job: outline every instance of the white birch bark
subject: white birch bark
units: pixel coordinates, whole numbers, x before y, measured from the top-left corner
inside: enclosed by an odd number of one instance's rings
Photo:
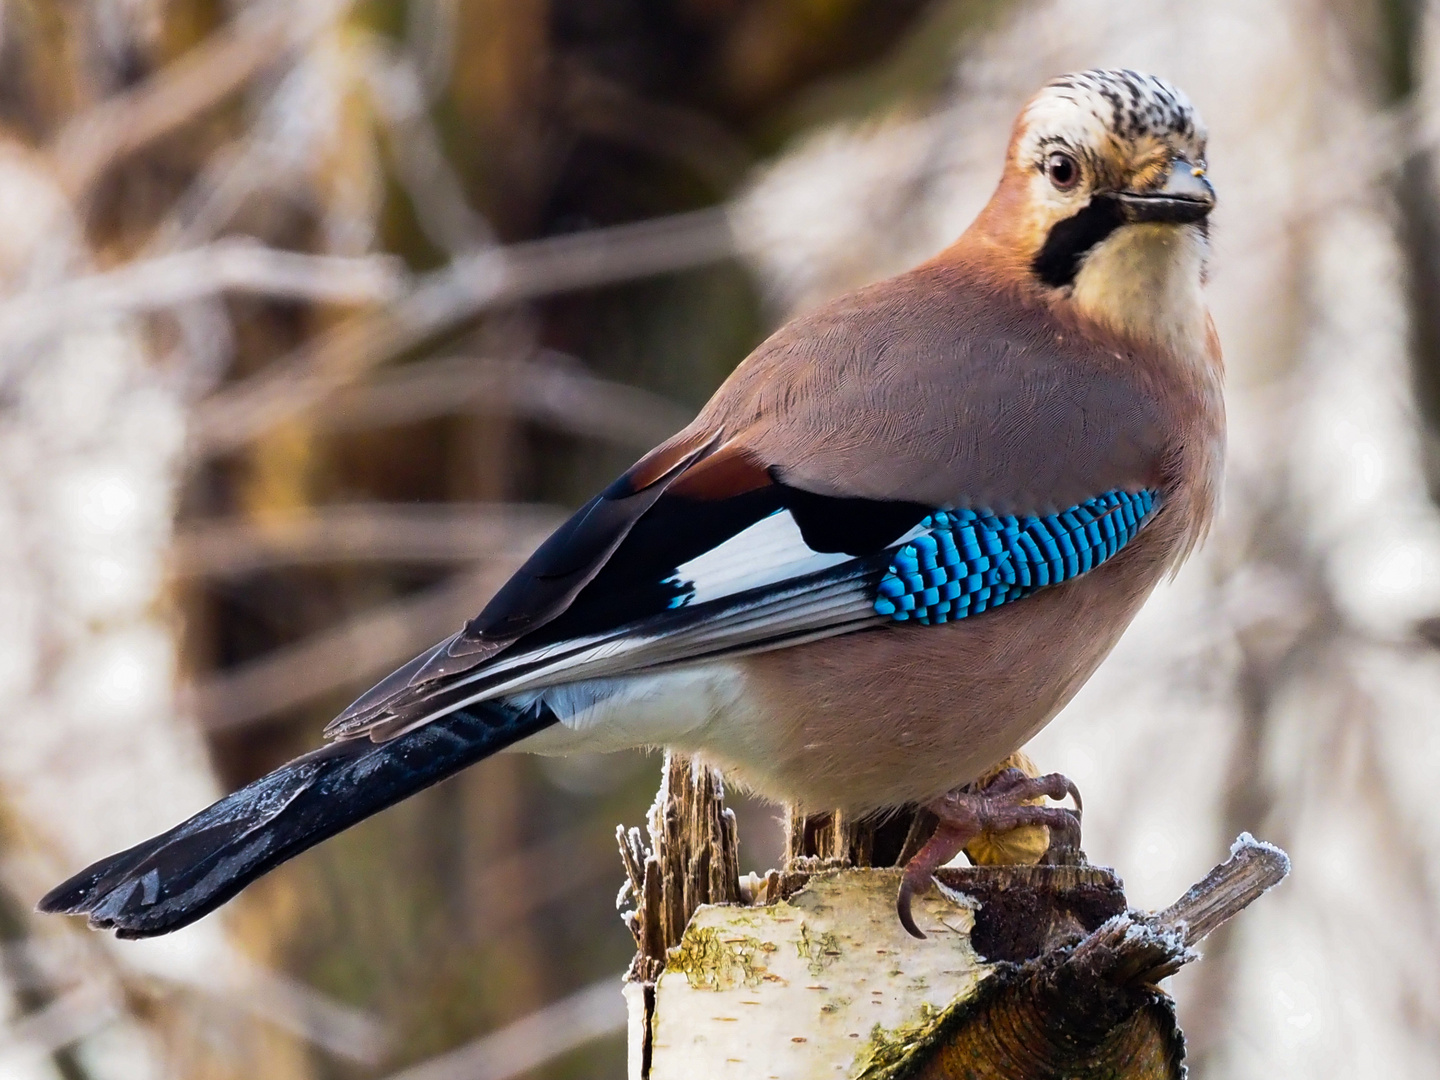
[[[844,871],[815,880],[789,899],[763,907],[706,906],[696,913],[656,988],[650,1080],[706,1080],[745,1077],[803,1080],[849,1076],[866,1062],[879,1042],[922,1024],[930,1016],[971,993],[993,967],[978,958],[969,940],[974,916],[967,898],[934,890],[917,899],[914,911],[927,940],[912,939],[896,919],[894,901],[899,872]],[[644,1021],[632,1011],[631,1024]]]

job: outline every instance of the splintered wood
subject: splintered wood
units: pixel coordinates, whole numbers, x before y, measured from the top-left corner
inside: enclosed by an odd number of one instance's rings
[[[652,984],[664,969],[668,950],[678,944],[695,910],[705,904],[736,904],[740,899],[737,826],[733,812],[724,807],[723,783],[718,773],[688,759],[667,753],[662,770],[662,782],[647,820],[648,848],[638,828],[617,827],[617,838],[628,878],[621,900],[628,893],[636,906],[622,917],[638,944],[629,979]]]
[[[1079,1080],[1180,1080],[1185,1050],[1171,1000],[1155,983],[1197,957],[1194,944],[1286,876],[1289,861],[1280,850],[1242,835],[1226,860],[1164,912],[1128,911],[1121,884],[1110,871],[1082,863],[945,868],[914,907],[925,941],[904,934],[893,909],[900,871],[858,864],[901,856],[924,826],[881,826],[826,815],[790,821],[789,866],[760,880],[739,880],[734,817],[725,809],[719,775],[677,757],[667,758],[661,791],[650,813],[648,849],[637,829],[619,831],[634,909],[624,915],[640,949],[628,979],[632,1080],[710,1080],[716,1078],[891,1080],[1026,1080],[1062,1076]]]

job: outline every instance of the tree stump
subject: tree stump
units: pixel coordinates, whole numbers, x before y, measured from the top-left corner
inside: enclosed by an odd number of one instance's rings
[[[925,1080],[1088,1078],[1115,1080],[1180,1080],[1185,1049],[1171,999],[1156,983],[1198,957],[1194,944],[1286,876],[1289,861],[1280,850],[1242,835],[1230,856],[1170,908],[1156,914],[1129,910],[1120,881],[1107,869],[1087,866],[1081,853],[1050,850],[1043,864],[944,868],[937,874],[938,886],[916,900],[915,916],[927,939],[909,938],[894,913],[899,871],[892,866],[923,840],[925,822],[902,816],[881,824],[846,821],[839,814],[788,820],[788,865],[759,878],[738,875],[736,828],[717,773],[682,758],[667,756],[660,793],[648,816],[648,845],[637,829],[618,831],[634,908],[624,915],[639,948],[627,978],[631,1080],[710,1080],[714,1078]]]

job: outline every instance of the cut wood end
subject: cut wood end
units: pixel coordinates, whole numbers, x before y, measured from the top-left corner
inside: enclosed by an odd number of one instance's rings
[[[1172,905],[1155,916],[1160,923],[1183,928],[1185,946],[1193,946],[1283,880],[1290,873],[1291,863],[1288,854],[1273,844],[1257,840],[1247,832],[1241,834],[1231,846],[1229,859],[1216,866]]]

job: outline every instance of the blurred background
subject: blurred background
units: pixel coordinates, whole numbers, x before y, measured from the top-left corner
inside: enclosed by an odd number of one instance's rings
[[[1231,455],[1223,516],[1207,547],[1151,603],[1090,687],[1030,748],[1043,767],[1068,772],[1086,794],[1086,849],[1121,872],[1137,905],[1168,904],[1246,829],[1289,848],[1296,873],[1174,981],[1196,1077],[1440,1077],[1440,841],[1429,805],[1440,757],[1440,230],[1433,156],[1440,133],[1440,4],[1390,0],[0,0],[0,1078],[467,1080],[624,1076],[620,975],[633,947],[615,912],[614,825],[640,823],[658,777],[657,758],[494,759],[297,859],[197,926],[158,942],[120,943],[29,912],[36,897],[85,862],[153,834],[317,742],[320,725],[366,685],[467,619],[561,516],[687,419],[746,352],[790,313],[924,259],[957,236],[990,192],[1015,110],[1049,76],[1088,66],[1132,66],[1173,79],[1211,124],[1211,174],[1220,193],[1210,291],[1228,362]],[[780,842],[775,810],[739,799],[743,870],[773,866]]]

